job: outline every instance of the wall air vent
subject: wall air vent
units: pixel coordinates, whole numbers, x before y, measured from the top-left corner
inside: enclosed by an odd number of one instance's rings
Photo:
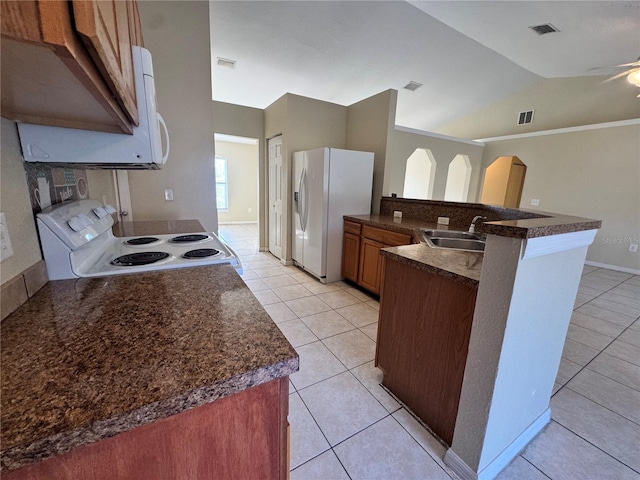
[[[537,34],[542,35],[555,32],[559,32],[559,30],[551,24],[549,23],[547,24],[543,24],[534,26],[530,26],[528,27],[537,33]]]
[[[235,60],[226,59],[219,57],[217,57],[217,61],[216,63],[218,66],[230,68],[235,68],[236,62]]]
[[[412,91],[414,91],[423,86],[422,84],[412,81],[410,81],[410,82],[402,88]]]
[[[533,120],[533,118],[534,110],[530,110],[528,111],[524,111],[519,113],[518,118],[517,125],[524,125],[531,124]]]

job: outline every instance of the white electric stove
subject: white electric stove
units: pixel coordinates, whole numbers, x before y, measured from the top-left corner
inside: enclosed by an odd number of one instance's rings
[[[44,210],[37,215],[38,229],[50,280],[125,274],[176,268],[182,268],[223,263],[230,263],[242,274],[242,268],[239,259],[232,249],[212,232],[197,232],[186,234],[168,234],[138,237],[115,237],[112,232],[114,207],[92,200],[79,200],[55,205]]]

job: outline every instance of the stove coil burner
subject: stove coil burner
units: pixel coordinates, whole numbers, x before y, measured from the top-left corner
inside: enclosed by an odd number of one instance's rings
[[[220,253],[219,250],[208,248],[200,249],[191,250],[183,254],[183,258],[190,259],[199,258],[203,258],[207,257],[214,256]]]
[[[140,237],[136,238],[133,238],[126,241],[124,243],[128,245],[136,245],[134,246],[150,244],[154,242],[159,241],[159,239],[155,237]]]
[[[136,253],[128,254],[118,257],[110,262],[111,264],[117,266],[139,266],[151,264],[170,257],[170,254],[163,252],[138,252]]]
[[[186,235],[183,235],[171,238],[168,242],[175,243],[183,243],[196,242],[210,239],[209,235],[199,234],[190,234]]]

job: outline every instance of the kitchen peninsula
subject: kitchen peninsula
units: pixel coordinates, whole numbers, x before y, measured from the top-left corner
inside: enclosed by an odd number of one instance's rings
[[[534,212],[483,205],[383,197],[379,216],[345,216],[345,221],[371,228],[390,230],[410,237],[415,244],[381,249],[381,295],[376,362],[383,371],[383,383],[418,415],[449,447],[444,461],[463,479],[492,479],[550,420],[549,403],[587,250],[601,224],[598,220],[541,212]],[[466,231],[477,214],[487,218],[478,229],[487,235],[484,253],[435,248],[425,244],[420,228]],[[438,217],[448,217],[449,227],[436,224]],[[392,214],[402,212],[401,219]]]
[[[2,360],[2,476],[7,479],[64,478],[224,478],[287,478],[287,458],[288,375],[298,370],[298,355],[231,266],[217,265],[97,278],[52,281],[2,322],[1,350]]]

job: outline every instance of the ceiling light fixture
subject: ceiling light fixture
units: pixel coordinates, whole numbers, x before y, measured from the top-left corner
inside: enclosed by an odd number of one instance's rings
[[[640,69],[636,69],[636,70],[631,72],[627,77],[627,81],[631,84],[636,85],[634,86],[640,87]]]
[[[422,84],[412,81],[410,81],[410,82],[402,88],[412,91],[414,91],[423,86]]]

